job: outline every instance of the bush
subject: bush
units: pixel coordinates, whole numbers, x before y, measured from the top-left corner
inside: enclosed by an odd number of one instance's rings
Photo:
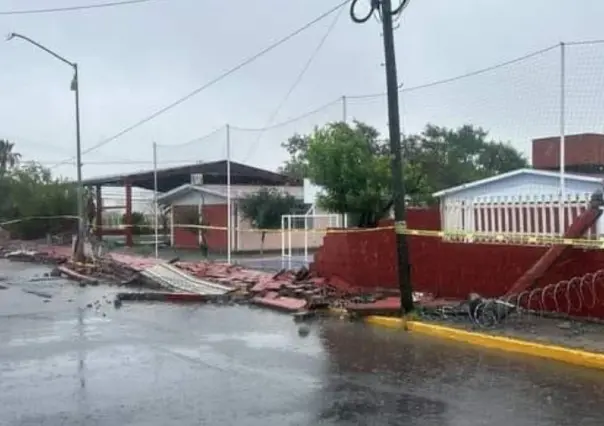
[[[131,213],[131,221],[132,231],[134,235],[138,235],[149,234],[154,232],[153,226],[150,226],[149,222],[144,214],[140,212],[135,211]],[[127,225],[126,213],[121,216],[121,225]]]

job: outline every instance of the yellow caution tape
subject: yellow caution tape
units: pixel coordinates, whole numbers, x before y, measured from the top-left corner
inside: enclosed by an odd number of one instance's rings
[[[562,245],[589,248],[604,248],[604,238],[590,239],[583,238],[575,239],[531,233],[501,233],[479,232],[427,230],[415,229],[407,229],[406,222],[402,221],[390,226],[374,228],[330,228],[298,229],[269,229],[241,228],[233,227],[232,232],[262,233],[271,234],[291,233],[293,234],[306,233],[310,234],[361,233],[381,232],[385,230],[392,230],[396,233],[411,236],[415,236],[439,238],[451,241],[514,244],[545,245]],[[179,224],[173,224],[174,228],[180,229],[199,230],[227,231],[228,227],[222,226]],[[33,219],[77,219],[77,216],[50,216],[29,218],[0,222],[0,226]],[[154,225],[133,225],[103,226],[103,230],[138,228],[154,229]]]

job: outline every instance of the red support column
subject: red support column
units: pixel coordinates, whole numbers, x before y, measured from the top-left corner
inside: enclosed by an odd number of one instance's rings
[[[125,222],[126,228],[125,232],[126,238],[126,247],[133,247],[132,209],[132,186],[130,180],[125,180],[125,196],[126,200],[125,213]]]
[[[102,240],[103,234],[103,228],[102,230],[103,224],[102,217],[103,207],[102,192],[102,188],[100,185],[96,185],[96,213],[95,217],[96,227],[96,233],[98,238]]]

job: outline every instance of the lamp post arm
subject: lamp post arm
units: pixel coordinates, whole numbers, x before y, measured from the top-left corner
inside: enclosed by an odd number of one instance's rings
[[[61,61],[75,69],[77,66],[76,64],[68,60],[41,44],[26,36],[22,35],[18,33],[10,33],[7,38],[7,40],[11,40],[17,38],[24,40],[42,50],[53,56],[57,59]]]

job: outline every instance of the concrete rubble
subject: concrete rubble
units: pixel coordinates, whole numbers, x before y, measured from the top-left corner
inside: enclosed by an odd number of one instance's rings
[[[398,296],[384,291],[369,295],[363,295],[358,290],[339,282],[337,278],[328,281],[313,274],[305,268],[294,271],[283,270],[275,274],[217,262],[186,262],[175,260],[168,262],[151,258],[125,254],[110,253],[83,265],[72,261],[69,247],[62,247],[14,243],[0,247],[0,256],[19,261],[27,261],[57,265],[50,276],[62,275],[78,282],[80,286],[95,285],[100,283],[135,288],[137,292],[123,292],[118,295],[119,302],[128,300],[149,301],[237,303],[245,303],[288,312],[302,312],[322,310],[329,308],[361,308],[368,304],[397,311]]]

